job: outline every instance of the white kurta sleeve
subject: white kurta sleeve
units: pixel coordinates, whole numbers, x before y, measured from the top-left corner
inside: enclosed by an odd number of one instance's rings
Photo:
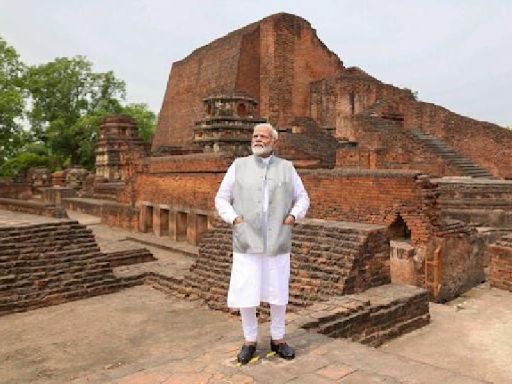
[[[233,224],[233,222],[238,215],[235,211],[232,205],[233,196],[232,195],[233,186],[235,181],[235,164],[233,163],[228,169],[222,181],[218,191],[215,198],[215,206],[217,211],[222,219],[229,224]]]
[[[293,177],[294,195],[293,199],[295,203],[289,213],[294,216],[297,221],[304,218],[310,205],[310,201],[309,197],[297,172],[294,167],[293,172]]]

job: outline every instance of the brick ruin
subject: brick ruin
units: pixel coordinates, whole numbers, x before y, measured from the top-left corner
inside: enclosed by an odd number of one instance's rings
[[[113,266],[129,263],[134,259],[151,260],[152,256],[144,249],[137,249],[107,253],[101,252],[99,247],[91,230],[75,221],[56,219],[47,219],[37,223],[31,223],[21,220],[0,224],[0,316],[80,299],[107,293],[112,293],[131,284],[113,275]]]
[[[280,131],[278,155],[293,161],[312,199],[308,219],[295,227],[292,256],[291,306],[297,310],[309,306],[321,312],[319,302],[329,303],[332,314],[304,326],[319,329],[322,333],[355,336],[348,331],[353,325],[339,318],[340,313],[355,313],[343,295],[361,295],[374,289],[375,304],[402,325],[390,329],[388,334],[396,334],[429,321],[425,298],[440,302],[450,300],[485,280],[488,266],[491,285],[511,290],[512,274],[509,237],[512,232],[512,132],[496,125],[460,116],[442,107],[418,101],[411,91],[383,83],[357,67],[346,68],[338,56],[325,46],[307,21],[291,14],[276,14],[223,36],[172,65],[156,131],[149,150],[136,137],[136,124],[126,117],[110,117],[103,122],[98,143],[96,175],[86,175],[78,191],[61,172],[52,174],[53,185],[24,187],[6,182],[0,186],[0,207],[43,214],[49,209],[71,209],[100,216],[104,223],[198,246],[198,256],[188,274],[180,278],[165,278],[149,273],[133,278],[130,284],[148,283],[167,291],[201,298],[212,308],[225,309],[231,252],[229,227],[217,220],[213,199],[225,172],[235,157],[247,154],[253,125],[267,120]],[[355,311],[368,321],[365,330],[376,329],[379,318],[369,317],[370,308],[361,297]],[[399,291],[404,284],[418,287],[404,308]],[[332,312],[332,305],[346,301],[345,312]],[[41,203],[30,199],[36,187],[42,195]],[[384,338],[367,338],[367,343],[378,345]],[[330,330],[323,325],[333,321],[338,324]],[[377,298],[390,293],[388,302]]]

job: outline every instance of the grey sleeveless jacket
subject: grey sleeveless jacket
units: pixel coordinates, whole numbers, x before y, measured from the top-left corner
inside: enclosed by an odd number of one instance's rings
[[[233,251],[240,253],[265,253],[272,256],[291,252],[291,234],[292,226],[283,224],[283,221],[292,208],[294,188],[293,183],[293,165],[289,161],[273,156],[267,165],[260,157],[252,155],[247,157],[235,159],[235,182],[233,188],[233,206],[237,214],[243,217],[243,223],[233,226]],[[262,218],[263,190],[265,181],[268,187],[269,195],[269,202],[266,233],[263,233],[263,223],[266,218]]]

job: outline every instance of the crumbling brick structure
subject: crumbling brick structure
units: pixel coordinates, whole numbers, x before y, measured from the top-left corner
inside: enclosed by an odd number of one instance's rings
[[[233,32],[224,37],[196,50],[184,59],[173,64],[159,117],[158,126],[152,145],[152,151],[162,146],[188,146],[193,143],[193,125],[203,113],[202,99],[214,92],[243,91],[258,102],[257,114],[278,126],[285,126],[291,118],[298,116],[306,116],[308,108],[309,83],[335,74],[343,68],[341,60],[323,44],[307,21],[299,17],[287,14],[277,14]]]
[[[115,291],[120,288],[120,284],[114,276],[107,255],[101,253],[90,230],[74,221],[57,221],[31,225],[16,225],[0,227],[0,237],[1,241],[0,256],[1,261],[0,286],[2,293],[0,304],[0,315],[41,307]]]
[[[509,177],[511,133],[496,126],[462,118],[440,107],[419,102],[411,91],[383,83],[358,68],[345,68],[341,60],[320,41],[309,23],[302,18],[286,14],[277,14],[247,26],[198,49],[182,60],[173,64],[152,147],[152,155],[132,160],[130,183],[116,193],[117,207],[103,216],[105,221],[178,240],[199,244],[202,235],[213,227],[215,193],[227,168],[235,156],[243,154],[249,139],[247,133],[256,122],[266,120],[275,125],[280,133],[279,155],[293,161],[300,173],[312,200],[309,217],[325,220],[357,222],[387,226],[390,234],[389,262],[390,276],[400,282],[429,288],[434,300],[448,300],[483,280],[484,244],[475,226],[469,221],[446,214],[440,194],[445,190],[444,184],[431,181],[433,176],[469,176],[475,182],[484,177],[490,185],[504,182],[493,179]],[[472,127],[473,132],[484,137],[486,154],[481,156],[474,143],[469,143],[461,127],[465,124]],[[501,162],[491,160],[491,153],[501,153],[504,157]],[[134,225],[134,212],[139,218]]]
[[[87,198],[62,198],[62,206],[100,215],[104,222],[201,246],[200,258],[212,260],[213,277],[196,267],[197,287],[210,279],[218,279],[207,296],[212,306],[219,306],[223,299],[229,256],[229,230],[215,225],[214,197],[226,170],[235,157],[247,153],[250,131],[257,122],[268,121],[278,128],[281,137],[277,154],[292,161],[298,170],[311,197],[310,218],[325,221],[308,255],[304,249],[313,236],[306,235],[308,225],[298,226],[293,250],[298,260],[307,260],[308,269],[296,263],[292,284],[293,300],[304,300],[305,292],[320,301],[327,295],[362,290],[390,281],[428,288],[432,299],[440,301],[451,299],[484,279],[485,243],[492,243],[491,237],[482,237],[482,225],[494,226],[497,232],[509,232],[512,181],[502,180],[512,178],[512,132],[498,126],[462,117],[439,106],[420,102],[411,91],[386,84],[357,68],[345,68],[342,61],[322,43],[309,23],[294,15],[276,14],[230,33],[197,50],[172,65],[151,152],[146,154],[134,141],[99,140],[97,172],[110,180],[82,193]],[[371,257],[360,255],[349,275],[339,275],[336,283],[329,262],[343,254],[321,248],[332,241],[361,249],[366,246],[360,235],[352,242],[339,228],[341,222],[380,226],[379,235],[385,244],[373,249]],[[108,123],[135,129],[132,123],[112,117]],[[501,208],[500,219],[492,211]],[[329,241],[323,239],[330,232]]]

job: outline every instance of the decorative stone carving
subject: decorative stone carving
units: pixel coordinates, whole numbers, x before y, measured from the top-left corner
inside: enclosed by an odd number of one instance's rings
[[[238,156],[243,156],[250,153],[250,145],[253,129],[256,124],[265,122],[266,120],[256,116],[256,110],[257,102],[248,95],[236,94],[223,94],[210,96],[203,99],[204,109],[206,115],[204,119],[196,122],[194,130],[194,142],[202,147],[204,152],[225,152],[232,153]]]

